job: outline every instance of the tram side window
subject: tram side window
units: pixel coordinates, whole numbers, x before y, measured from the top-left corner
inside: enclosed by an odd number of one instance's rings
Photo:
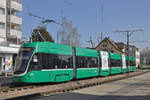
[[[76,59],[77,61],[76,62],[77,68],[85,68],[86,66],[86,61],[84,57],[77,56]]]
[[[136,66],[135,61],[130,61],[130,66]]]
[[[53,59],[51,60],[52,61],[52,65],[54,68],[53,69],[58,69],[58,66],[60,66],[61,61],[58,56],[53,54]],[[52,69],[52,68],[51,68]]]
[[[42,69],[55,69],[55,66],[53,66],[54,60],[54,58],[55,56],[48,53],[42,53],[41,56]]]
[[[132,66],[132,61],[130,61],[130,66]]]
[[[135,61],[130,61],[130,66],[136,66],[136,65]],[[126,65],[128,65],[128,60],[126,60]]]
[[[34,55],[30,64],[31,68],[30,66],[29,70],[34,70],[49,69],[60,69],[73,68],[73,57],[70,55],[60,55],[56,54],[44,53],[38,53]]]
[[[121,67],[122,65],[122,64],[121,60],[115,59],[110,59],[111,68],[112,67]]]
[[[77,60],[77,68],[86,68],[87,66],[87,61],[86,57],[79,57],[78,55]]]
[[[136,66],[136,62],[134,60],[133,62],[133,66]]]
[[[102,66],[102,61],[101,60],[103,59],[99,58],[99,66]]]
[[[42,56],[40,57],[41,61],[42,69],[59,69],[72,68],[73,67],[72,62],[73,64],[72,56],[68,55],[62,55],[54,54],[44,53],[39,54]]]
[[[96,57],[86,57],[78,56],[76,57],[77,63],[76,61],[77,65],[76,63],[77,67],[78,68],[89,68],[98,67],[98,61]]]
[[[57,68],[61,68],[59,69],[64,68],[73,68],[73,64],[72,66],[73,62],[73,59],[72,61],[73,57],[72,56],[64,55],[59,55],[60,59],[61,57],[60,62],[60,66]]]
[[[88,60],[89,66],[90,68],[94,67],[98,67],[98,59],[93,57],[89,57]]]
[[[126,60],[126,67],[128,64],[128,60]]]

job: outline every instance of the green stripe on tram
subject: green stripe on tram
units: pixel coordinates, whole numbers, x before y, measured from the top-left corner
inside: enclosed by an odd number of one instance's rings
[[[93,49],[82,48],[80,47],[76,47],[76,56],[84,56],[93,57],[97,57],[97,51]]]

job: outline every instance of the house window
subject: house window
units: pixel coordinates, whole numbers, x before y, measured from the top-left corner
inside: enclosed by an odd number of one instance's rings
[[[114,53],[114,50],[111,50],[112,53]]]
[[[0,14],[5,14],[5,9],[0,7]]]
[[[5,24],[0,22],[0,29],[1,29],[5,28]]]
[[[108,46],[105,44],[102,46],[105,48]]]

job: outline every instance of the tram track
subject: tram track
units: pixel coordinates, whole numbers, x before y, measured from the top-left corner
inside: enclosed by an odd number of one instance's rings
[[[133,72],[129,74],[125,73],[127,74],[112,75],[107,77],[98,77],[86,79],[73,81],[66,82],[62,83],[52,84],[36,84],[32,85],[16,86],[13,87],[11,86],[0,87],[0,99],[4,99],[13,98],[21,96],[31,95],[35,94],[46,95],[56,94],[59,93],[68,92],[79,89],[93,86],[98,85],[105,83],[114,81],[119,80],[126,78],[127,78],[139,75],[150,72],[150,71],[135,71],[137,72]]]
[[[4,86],[0,87],[0,93],[12,91],[19,90],[24,90],[31,89],[44,86],[48,84],[23,84],[19,83],[21,84],[12,84],[8,86]]]

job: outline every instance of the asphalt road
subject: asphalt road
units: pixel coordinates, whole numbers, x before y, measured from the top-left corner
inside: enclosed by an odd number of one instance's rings
[[[47,96],[31,96],[18,98],[12,99],[15,100],[49,100],[150,100],[150,77],[149,79],[150,73],[148,73],[143,75],[134,77],[127,79],[116,81],[97,86],[87,88],[78,90],[72,92],[66,93],[58,94]]]

